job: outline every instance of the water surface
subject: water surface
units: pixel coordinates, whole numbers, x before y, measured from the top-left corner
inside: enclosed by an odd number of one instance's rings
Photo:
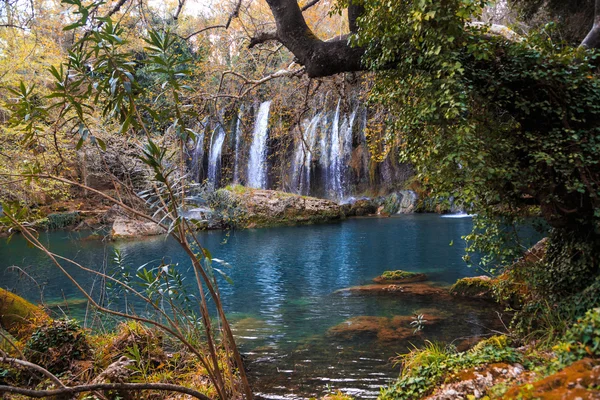
[[[464,245],[460,238],[471,231],[471,218],[441,218],[436,215],[407,215],[402,217],[351,219],[338,224],[246,230],[237,232],[205,232],[198,236],[215,257],[225,260],[234,267],[228,272],[235,284],[221,283],[222,299],[247,359],[255,390],[265,398],[304,398],[339,389],[361,398],[376,397],[379,387],[399,375],[390,358],[427,339],[451,340],[486,333],[497,326],[498,320],[490,305],[478,303],[450,301],[428,296],[400,296],[396,294],[354,295],[335,293],[339,289],[368,283],[385,270],[400,269],[426,273],[435,285],[448,285],[462,277],[482,274],[463,263]],[[97,240],[82,240],[81,234],[61,231],[42,234],[40,239],[52,250],[91,268],[103,270],[113,257],[114,249],[119,249],[129,265],[136,267],[152,260],[157,263],[162,259],[179,264],[191,281],[194,277],[185,256],[174,241],[158,237],[135,241],[122,241],[108,244]],[[67,281],[42,253],[28,247],[21,237],[16,237],[7,245],[5,240],[0,242],[0,286],[13,290],[34,301],[43,296],[46,301],[81,298],[75,287]],[[331,335],[330,328],[356,316],[408,316],[433,308],[446,317],[441,323],[424,329],[422,333],[403,340],[383,341],[369,333],[350,336]],[[99,283],[72,267],[67,267],[84,286],[97,291]]]

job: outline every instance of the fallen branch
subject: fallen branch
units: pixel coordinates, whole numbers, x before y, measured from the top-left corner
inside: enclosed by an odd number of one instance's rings
[[[63,389],[67,388],[56,376],[44,368],[36,364],[26,361],[14,358],[8,358],[4,352],[0,358],[0,362],[13,365],[17,365],[25,367],[39,372],[48,378],[59,387]]]
[[[201,400],[211,400],[209,397],[195,390],[185,387],[172,384],[156,383],[103,383],[99,384],[82,385],[51,390],[39,390],[0,385],[0,393],[6,393],[19,394],[35,398],[53,397],[71,394],[71,395],[85,392],[115,390],[138,391],[144,390],[163,391],[176,392],[186,394]]]

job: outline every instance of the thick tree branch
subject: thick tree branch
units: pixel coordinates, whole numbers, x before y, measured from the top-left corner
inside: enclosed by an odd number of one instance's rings
[[[588,34],[584,39],[581,44],[581,46],[587,48],[592,49],[596,49],[600,48],[600,0],[595,0],[595,14],[593,26]]]
[[[358,27],[357,22],[358,17],[364,13],[364,6],[360,5],[356,5],[354,2],[350,1],[350,4],[348,8],[348,19],[350,32],[355,33],[358,31]]]
[[[301,7],[301,11],[303,12],[307,10],[315,5],[321,1],[319,0],[312,0],[308,2],[308,3]]]
[[[71,395],[84,392],[115,390],[137,391],[146,390],[154,390],[176,392],[186,394],[201,400],[211,400],[210,398],[195,390],[181,386],[171,384],[157,383],[102,383],[98,384],[93,384],[68,387],[52,390],[38,390],[22,388],[0,385],[0,393],[8,393],[19,394],[34,398],[56,397],[71,394]]]
[[[277,39],[295,55],[299,64],[304,65],[309,77],[318,77],[332,75],[337,73],[363,70],[362,59],[365,49],[357,47],[351,47],[346,40],[337,40],[325,41],[318,39],[308,26],[303,16],[302,11],[296,0],[266,0],[275,19],[277,28]],[[359,15],[353,15],[354,19]]]
[[[256,45],[264,43],[268,41],[275,40],[279,41],[279,39],[276,31],[260,31],[262,32],[258,32],[255,36],[251,38],[250,43],[248,47],[251,48],[255,47]]]

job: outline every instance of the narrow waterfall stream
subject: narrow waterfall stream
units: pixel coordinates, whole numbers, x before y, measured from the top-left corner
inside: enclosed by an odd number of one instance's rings
[[[226,133],[223,128],[219,125],[213,132],[209,154],[208,175],[208,179],[210,183],[216,186],[218,185],[219,174],[222,148]]]
[[[250,151],[248,165],[248,179],[247,186],[255,188],[263,189],[267,188],[267,149],[268,127],[268,123],[271,101],[266,101],[261,104],[257,115],[254,128],[252,145]]]

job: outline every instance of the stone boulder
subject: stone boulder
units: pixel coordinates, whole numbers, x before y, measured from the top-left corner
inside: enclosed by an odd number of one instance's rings
[[[450,289],[450,294],[457,297],[476,299],[480,299],[492,301],[496,301],[494,294],[494,280],[487,276],[477,276],[479,277],[463,278],[459,279]]]
[[[385,198],[383,205],[383,213],[390,214],[406,214],[415,212],[417,204],[418,198],[415,192],[410,190],[403,190],[396,192],[392,193]]]
[[[140,221],[120,216],[115,219],[112,227],[111,236],[112,239],[122,239],[139,237],[160,235],[166,233],[164,229],[153,222],[147,221]]]
[[[262,227],[284,225],[313,224],[343,219],[345,215],[340,205],[331,201],[270,190],[263,190],[242,188],[231,192],[240,199],[240,203],[245,209],[245,219],[247,227]]]
[[[346,216],[365,216],[369,215],[376,214],[379,206],[377,201],[373,199],[358,199],[358,200],[348,203],[343,206]]]

